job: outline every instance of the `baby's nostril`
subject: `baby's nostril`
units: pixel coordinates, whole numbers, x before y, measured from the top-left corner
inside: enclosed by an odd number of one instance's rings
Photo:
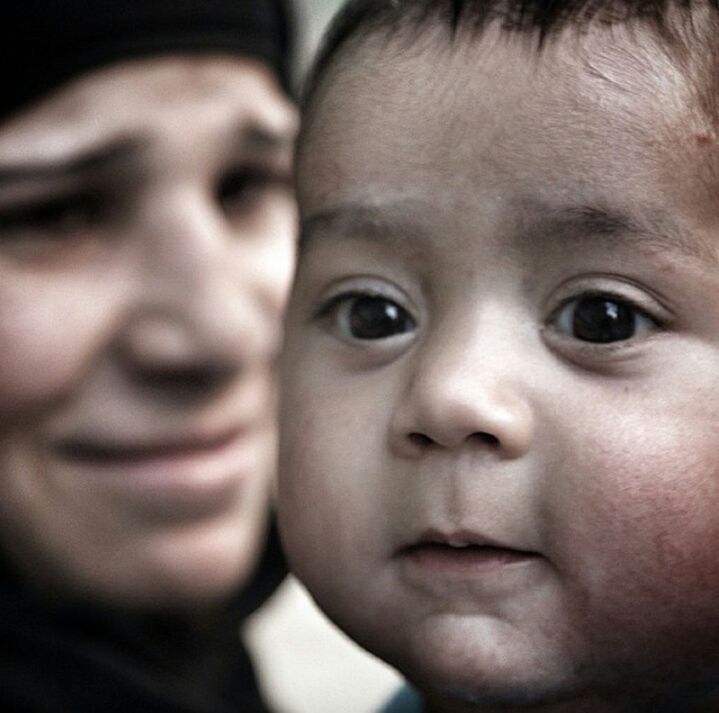
[[[499,443],[499,439],[493,435],[489,433],[483,432],[478,432],[474,434],[473,433],[473,437],[483,442],[490,445],[496,445]]]
[[[432,439],[425,435],[421,433],[414,432],[409,434],[409,439],[413,444],[422,448],[425,448],[429,446],[433,443]]]

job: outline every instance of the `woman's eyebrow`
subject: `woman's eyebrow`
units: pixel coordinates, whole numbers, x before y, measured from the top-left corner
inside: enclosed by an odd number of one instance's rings
[[[25,162],[13,164],[0,164],[0,185],[7,183],[50,180],[71,178],[90,172],[110,168],[138,155],[146,142],[143,138],[133,137],[121,137],[111,141],[90,147],[70,156],[47,162],[34,160],[30,162]]]

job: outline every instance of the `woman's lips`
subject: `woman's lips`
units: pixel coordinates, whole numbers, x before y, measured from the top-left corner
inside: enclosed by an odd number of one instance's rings
[[[85,487],[90,487],[142,506],[150,510],[180,517],[224,507],[236,502],[246,481],[254,477],[264,466],[265,447],[264,430],[241,428],[210,438],[171,438],[150,443],[112,444],[95,442],[90,439],[74,439],[61,442],[55,450],[68,478],[77,480]]]
[[[115,463],[129,463],[164,458],[173,458],[205,452],[212,452],[222,448],[241,436],[244,429],[237,429],[214,437],[199,438],[190,436],[161,439],[154,442],[136,443],[109,443],[97,442],[90,439],[69,439],[60,443],[57,449],[66,459],[79,462],[83,462],[101,467]]]

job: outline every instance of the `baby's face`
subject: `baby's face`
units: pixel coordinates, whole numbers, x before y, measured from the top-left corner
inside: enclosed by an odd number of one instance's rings
[[[291,561],[322,607],[349,635],[408,674],[442,710],[462,711],[467,700],[511,705],[571,698],[570,711],[616,710],[612,695],[626,695],[631,685],[692,684],[719,663],[719,213],[716,138],[700,114],[686,109],[687,82],[647,37],[594,31],[580,41],[551,42],[541,57],[518,40],[490,35],[476,47],[425,40],[423,50],[365,46],[325,84],[300,152],[299,175],[304,235],[286,342],[280,491],[282,527]]]

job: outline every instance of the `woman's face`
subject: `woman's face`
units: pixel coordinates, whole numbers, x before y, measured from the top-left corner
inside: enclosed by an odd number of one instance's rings
[[[270,71],[255,61],[229,57],[158,57],[120,64],[87,74],[0,126],[0,536],[4,551],[39,585],[132,606],[194,606],[218,600],[246,580],[255,562],[265,521],[274,451],[274,362],[279,342],[280,319],[293,266],[296,216],[289,178],[295,116]]]

